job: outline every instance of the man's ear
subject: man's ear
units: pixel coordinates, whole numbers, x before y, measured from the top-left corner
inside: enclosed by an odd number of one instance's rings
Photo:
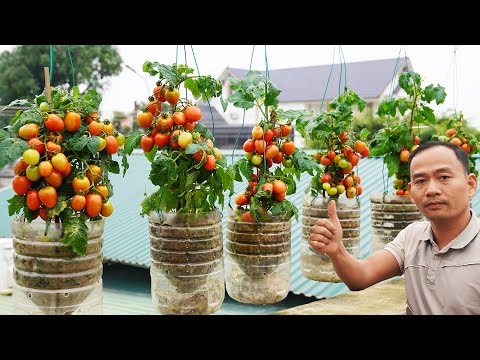
[[[477,177],[472,173],[471,173],[467,175],[467,180],[469,191],[469,198],[472,199],[476,192],[477,191],[478,181]]]

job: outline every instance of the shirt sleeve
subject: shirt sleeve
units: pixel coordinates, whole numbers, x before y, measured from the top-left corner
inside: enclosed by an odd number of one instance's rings
[[[402,275],[404,272],[405,248],[406,241],[406,237],[408,225],[406,229],[401,230],[399,234],[394,238],[396,239],[385,245],[384,249],[390,252],[396,259],[398,263]]]

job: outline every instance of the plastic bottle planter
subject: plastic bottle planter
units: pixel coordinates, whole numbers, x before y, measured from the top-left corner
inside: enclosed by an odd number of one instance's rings
[[[324,254],[316,252],[309,244],[310,232],[317,219],[324,218],[328,218],[328,203],[331,199],[330,198],[318,197],[312,202],[313,198],[309,195],[303,196],[302,219],[301,270],[305,277],[312,280],[324,282],[342,282],[336,273],[328,256]],[[360,250],[360,207],[356,199],[342,198],[337,199],[332,199],[336,202],[337,214],[341,224],[343,232],[343,243],[347,251],[358,259]]]
[[[204,315],[213,313],[221,308],[225,295],[223,256],[223,240],[221,215],[219,211],[205,213],[191,214],[165,213],[159,216],[156,212],[150,213],[149,222],[151,249],[151,288],[153,301],[159,312],[163,314],[181,314]]]
[[[393,240],[400,231],[410,224],[423,219],[422,215],[418,210],[415,204],[411,202],[409,196],[398,196],[394,194],[388,194],[378,193],[374,193],[370,195],[371,207],[371,251],[375,252],[384,248],[387,243]]]
[[[102,259],[102,250],[105,220],[87,222],[88,230],[88,240],[86,256],[80,256],[73,252],[70,246],[65,246],[62,240],[64,236],[64,225],[60,223],[51,223],[45,236],[45,222],[36,220],[30,223],[26,222],[22,218],[16,217],[11,220],[13,236],[13,270],[14,278],[13,293],[14,313],[19,314],[77,315],[102,315],[102,302],[103,298],[102,277],[103,270]]]
[[[281,301],[288,295],[290,283],[291,243],[291,220],[285,221],[279,217],[268,216],[263,222],[250,223],[241,221],[241,216],[245,211],[229,209],[227,220],[227,235],[225,265],[225,274],[226,288],[230,297],[242,303],[259,304],[271,304]]]

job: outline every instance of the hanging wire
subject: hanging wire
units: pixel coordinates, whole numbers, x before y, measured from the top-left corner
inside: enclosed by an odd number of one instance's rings
[[[214,119],[213,112],[211,106],[210,101],[206,93],[205,92],[205,88],[202,82],[203,81],[198,66],[193,47],[193,45],[189,45],[191,46],[192,53],[196,67],[199,77],[199,82],[203,92],[207,100],[208,105],[210,110],[212,123],[212,133],[214,139],[215,137],[215,132]]]
[[[54,52],[53,45],[50,45],[50,83],[52,83],[53,77],[53,68]]]
[[[175,65],[179,64],[178,63],[178,49],[179,45],[176,45],[176,52]]]
[[[343,64],[341,59],[340,50],[340,44],[339,46],[339,51],[340,67],[340,74],[338,88],[338,94],[339,98],[341,94],[341,88],[342,76]]]
[[[347,88],[347,67],[344,55],[343,50],[341,45],[339,45],[339,51],[341,55],[341,58],[343,58],[344,70],[344,88]]]
[[[243,113],[242,122],[241,128],[237,136],[232,153],[231,158],[232,156],[232,165],[234,162],[234,153],[236,149],[239,139],[240,138],[244,128],[245,119],[246,111],[247,110],[243,109]],[[253,45],[251,56],[250,60],[249,71],[251,71],[252,67],[253,58],[255,49],[255,45]],[[231,194],[229,197],[229,207],[232,208],[230,204],[231,200]]]
[[[187,62],[187,58],[186,47],[185,45],[183,46],[184,50],[184,57],[185,65],[189,64]],[[186,87],[185,88],[185,97],[188,101],[188,91]]]
[[[327,81],[327,82],[322,99],[321,105],[320,108],[320,112],[322,111],[325,98],[331,76],[333,70],[335,58],[335,45],[333,48],[333,56],[332,63],[330,69],[329,75]]]
[[[320,108],[320,114],[322,111],[324,102],[329,83],[333,69],[335,60],[335,53],[336,47],[334,44],[333,49],[333,56],[329,74],[324,92]],[[310,203],[310,206],[312,206],[314,201],[318,197],[319,191],[323,191],[319,189],[319,182],[316,182],[315,189],[316,189],[316,193],[314,197],[312,199]]]
[[[457,59],[456,55],[457,51],[457,47],[455,45],[454,47],[454,54],[453,59],[454,57],[453,82],[453,98],[454,114],[455,118],[457,114],[458,96],[458,76]]]
[[[264,122],[262,139],[264,143],[263,156],[264,172],[263,170],[262,176],[259,182],[260,183],[266,176],[267,169],[266,150],[265,134],[268,121],[269,114],[268,113],[268,107],[265,103],[265,99],[264,98],[265,110],[265,117]],[[267,45],[264,45],[265,65],[265,73],[266,77],[265,88],[265,95],[266,97],[268,93],[269,73],[268,65],[267,50]]]
[[[70,50],[70,48],[67,44],[67,50],[71,66],[72,76],[72,85],[75,86],[76,86],[75,77],[74,67]]]
[[[387,126],[390,132],[390,112],[392,104],[391,102],[393,95],[394,86],[396,82],[395,80],[397,73],[398,66],[401,54],[401,52],[403,45],[400,47],[399,51],[395,65],[390,86],[390,92],[389,96],[390,104],[388,113],[387,118]],[[385,174],[385,169],[386,165],[387,164],[383,163],[382,172],[382,179],[384,191],[383,192],[383,203],[385,200],[385,196],[387,193],[387,191],[388,173],[386,177]],[[408,70],[408,61],[406,57],[405,55],[405,57],[406,65]]]

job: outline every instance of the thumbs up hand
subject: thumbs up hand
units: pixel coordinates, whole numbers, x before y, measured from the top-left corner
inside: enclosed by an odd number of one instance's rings
[[[335,254],[342,245],[341,242],[343,238],[343,231],[336,212],[336,204],[334,200],[331,200],[328,204],[328,214],[329,218],[318,219],[310,232],[310,244],[312,248],[321,253],[324,253],[329,256]]]

